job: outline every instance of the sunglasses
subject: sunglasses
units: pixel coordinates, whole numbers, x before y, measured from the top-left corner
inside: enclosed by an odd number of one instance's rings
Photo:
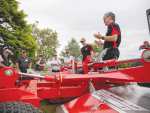
[[[82,44],[84,41],[81,41]]]

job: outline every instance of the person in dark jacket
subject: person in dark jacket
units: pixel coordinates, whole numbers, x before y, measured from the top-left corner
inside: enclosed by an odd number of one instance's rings
[[[18,72],[28,73],[27,72],[26,68],[27,69],[31,69],[31,64],[32,66],[30,57],[26,56],[26,51],[24,50],[22,50],[22,56],[18,57],[16,63],[16,67]]]
[[[43,74],[44,66],[45,66],[45,62],[46,61],[42,60],[42,56],[41,53],[38,57],[38,60],[34,61],[36,62],[36,72],[39,73]]]
[[[89,54],[91,57],[91,61],[94,55],[94,51],[93,53],[94,50],[92,46],[86,43],[86,42],[85,38],[81,38],[80,42],[82,43],[83,47],[81,48],[82,56],[82,61],[84,61]]]
[[[9,56],[9,50],[7,49],[6,48],[3,52],[3,53],[2,57],[3,61],[1,64],[1,68],[5,68],[3,67],[7,68],[6,67],[12,68],[13,64],[12,58]]]

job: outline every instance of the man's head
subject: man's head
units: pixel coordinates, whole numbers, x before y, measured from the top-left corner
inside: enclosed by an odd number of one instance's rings
[[[113,22],[115,22],[115,14],[111,12],[106,12],[108,13],[105,13],[103,18],[105,25],[106,26],[107,26]]]
[[[7,49],[6,48],[3,52],[4,57],[8,57],[9,53],[9,50]]]
[[[70,52],[68,51],[66,51],[66,56],[69,57],[70,57]]]
[[[22,56],[25,57],[26,57],[26,51],[24,50],[22,50]]]
[[[80,42],[81,42],[84,47],[86,45],[86,41],[85,38],[81,38]]]
[[[57,60],[57,55],[54,55],[54,59]]]
[[[40,59],[42,59],[42,54],[39,54],[38,59],[42,60]]]

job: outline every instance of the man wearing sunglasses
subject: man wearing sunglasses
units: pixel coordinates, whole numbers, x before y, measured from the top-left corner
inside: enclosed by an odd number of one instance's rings
[[[118,59],[120,54],[119,50],[118,48],[121,42],[121,33],[119,25],[116,23],[115,22],[115,14],[111,12],[108,12],[107,14],[106,12],[103,18],[105,25],[105,26],[109,26],[107,28],[106,36],[102,36],[98,31],[98,34],[94,34],[93,36],[98,39],[100,40],[96,41],[98,40],[95,40],[95,43],[103,45],[103,49],[107,48],[107,51],[103,58],[103,60]],[[100,41],[103,40],[104,40],[104,42]],[[113,67],[108,67],[111,68],[115,68]]]
[[[85,38],[81,38],[80,42],[82,43],[83,47],[81,48],[82,56],[82,61],[84,61],[88,55],[91,55],[91,61],[92,59],[94,54],[93,51],[94,51],[92,46],[86,43],[86,42]]]

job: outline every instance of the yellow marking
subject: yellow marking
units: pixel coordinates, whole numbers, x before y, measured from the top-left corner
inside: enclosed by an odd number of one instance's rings
[[[62,75],[60,75],[61,77],[61,84],[62,82]]]

